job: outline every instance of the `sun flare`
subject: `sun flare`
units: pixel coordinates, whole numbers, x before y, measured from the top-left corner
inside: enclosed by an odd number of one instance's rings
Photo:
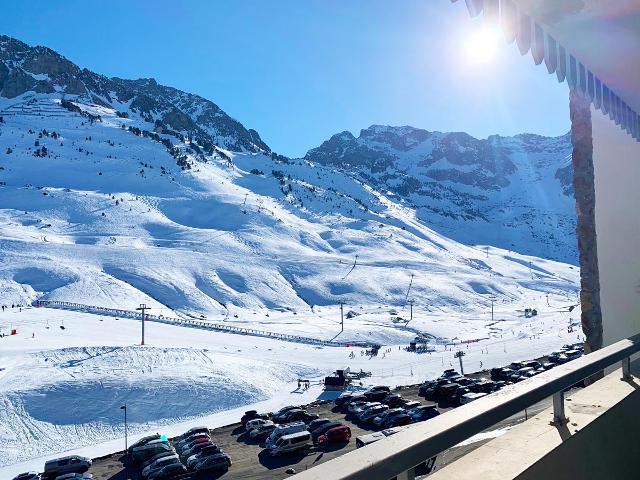
[[[467,61],[471,64],[485,65],[495,62],[499,44],[501,40],[500,32],[497,27],[488,27],[486,26],[471,33],[466,42],[466,53]]]

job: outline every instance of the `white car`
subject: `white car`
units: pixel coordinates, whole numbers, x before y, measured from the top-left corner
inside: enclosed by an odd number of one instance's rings
[[[253,419],[248,421],[245,426],[245,431],[249,432],[250,431],[268,422],[272,423],[274,423],[269,420],[262,419],[258,418],[259,419]]]
[[[268,422],[263,423],[257,427],[249,431],[249,437],[253,439],[270,432],[274,430],[276,426],[274,422],[270,421],[266,421]]]

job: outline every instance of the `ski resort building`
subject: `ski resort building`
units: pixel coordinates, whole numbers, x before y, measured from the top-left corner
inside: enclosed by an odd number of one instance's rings
[[[530,53],[541,74],[549,74],[568,85],[571,122],[572,157],[577,218],[577,233],[581,279],[582,329],[586,337],[585,356],[524,383],[486,397],[304,472],[295,477],[301,480],[416,479],[416,466],[546,397],[553,396],[553,407],[431,474],[434,479],[586,479],[622,479],[639,477],[634,460],[640,457],[640,382],[631,374],[639,369],[632,361],[640,349],[640,187],[640,0],[562,0],[451,0],[455,9],[465,2],[470,15],[501,27],[506,39],[525,56]],[[563,391],[586,378],[588,386],[565,399]]]

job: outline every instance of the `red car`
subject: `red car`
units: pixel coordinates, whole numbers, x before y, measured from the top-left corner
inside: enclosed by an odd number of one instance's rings
[[[345,425],[340,425],[330,429],[322,435],[318,437],[317,443],[320,444],[335,443],[339,442],[348,441],[351,437],[351,431],[349,427]]]

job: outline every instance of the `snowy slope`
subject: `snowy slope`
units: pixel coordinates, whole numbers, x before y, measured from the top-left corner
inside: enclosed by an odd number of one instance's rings
[[[221,318],[236,310],[306,310],[315,305],[333,305],[341,301],[362,304],[403,304],[411,281],[411,295],[436,309],[471,311],[487,302],[480,297],[492,293],[516,303],[533,291],[575,292],[578,273],[572,266],[493,249],[489,252],[452,241],[427,228],[411,211],[338,171],[302,161],[279,160],[263,154],[227,153],[231,160],[215,155],[203,159],[185,153],[192,168],[181,170],[161,142],[135,134],[147,126],[144,121],[119,117],[113,109],[76,104],[102,121],[89,122],[86,117],[62,108],[59,99],[40,95],[4,106],[0,135],[0,158],[0,206],[0,245],[4,259],[0,268],[0,287],[5,303],[25,303],[40,298],[130,308],[141,302],[191,315]],[[173,148],[186,152],[187,145],[175,141]],[[45,146],[46,156],[35,156]]]
[[[305,158],[310,161],[333,166],[387,194],[394,200],[415,208],[419,218],[441,233],[466,244],[489,244],[537,256],[577,264],[575,232],[575,206],[572,183],[571,148],[569,135],[553,138],[527,134],[505,137],[494,135],[482,141],[462,132],[432,132],[411,127],[394,127],[374,125],[361,131],[357,139],[349,132],[340,133],[308,152]]]
[[[371,358],[362,355],[359,349],[297,345],[268,339],[238,336],[153,323],[147,325],[146,346],[135,345],[141,328],[138,321],[55,310],[30,308],[0,312],[0,323],[10,323],[19,333],[0,340],[0,478],[9,478],[21,471],[41,469],[45,459],[76,449],[82,454],[94,457],[122,449],[124,428],[120,404],[128,404],[130,442],[145,433],[158,431],[170,435],[178,434],[195,425],[219,426],[236,422],[249,404],[263,411],[273,411],[286,404],[303,404],[324,396],[318,385],[303,393],[295,387],[298,378],[311,378],[314,384],[324,375],[340,367],[372,372],[365,384],[412,385],[426,378],[435,378],[445,368],[458,368],[453,352],[438,344],[433,353],[420,355],[400,350],[394,345],[388,353]],[[567,331],[568,321],[577,315],[542,305],[538,317],[528,318],[504,308],[497,308],[492,326],[487,312],[473,318],[431,317],[429,312],[419,308],[415,313],[425,330],[444,335],[459,332],[466,338],[487,337],[465,348],[465,370],[489,368],[547,353],[567,343],[575,343],[582,336]],[[370,329],[377,328],[374,322],[387,323],[388,310],[377,314],[369,313]],[[300,324],[313,325],[317,320],[311,315]]]

